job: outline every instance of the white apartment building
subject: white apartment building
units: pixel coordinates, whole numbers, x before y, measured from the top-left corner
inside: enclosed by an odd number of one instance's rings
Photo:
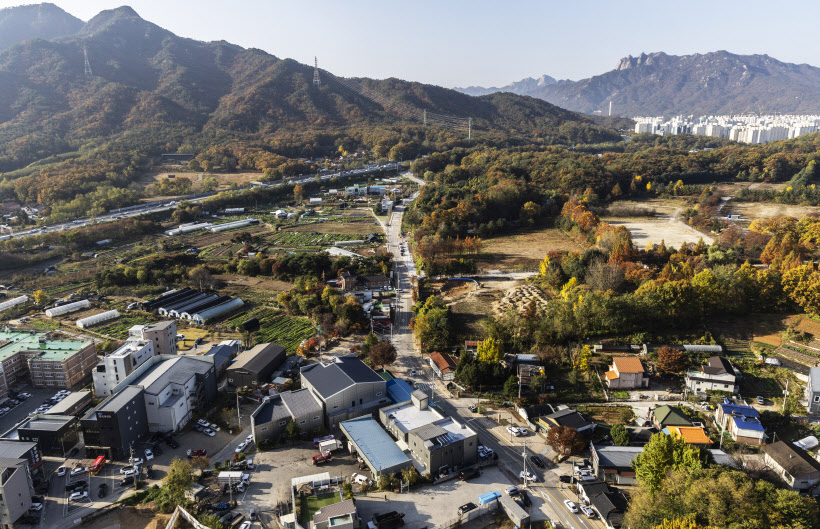
[[[157,355],[173,355],[177,354],[176,344],[177,326],[174,320],[165,321],[143,325],[135,325],[129,329],[129,336],[128,340],[148,341],[152,341],[154,345],[154,350]]]
[[[115,387],[138,367],[156,354],[153,341],[135,340],[129,340],[114,352],[104,357],[97,365],[92,373],[95,394],[98,398],[111,395]]]
[[[722,116],[702,116],[697,118],[678,116],[666,120],[662,117],[636,117],[635,133],[650,133],[658,135],[673,135],[687,133],[706,136],[727,138],[737,142],[756,144],[789,139],[820,130],[820,116],[812,115],[726,115]]]

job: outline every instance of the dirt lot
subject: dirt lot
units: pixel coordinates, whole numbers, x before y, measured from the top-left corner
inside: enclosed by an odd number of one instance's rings
[[[713,239],[689,227],[682,222],[665,219],[659,220],[647,218],[604,218],[603,220],[613,225],[624,225],[630,230],[635,246],[642,249],[649,243],[657,245],[663,241],[667,247],[679,248],[684,243],[691,243],[696,244],[701,237],[707,245],[712,244]]]
[[[85,529],[109,529],[116,526],[120,529],[164,529],[171,515],[154,514],[148,506],[138,506],[136,507],[126,507],[120,510],[115,510],[81,526]]]
[[[770,203],[748,202],[742,202],[730,201],[723,209],[720,213],[740,215],[744,219],[767,218],[781,216],[789,216],[799,218],[805,217],[810,214],[820,215],[820,207]]]
[[[312,232],[338,234],[358,234],[365,235],[371,233],[381,234],[382,231],[377,222],[370,218],[359,221],[343,222],[320,222],[309,224],[300,224],[296,226],[288,228],[284,228],[280,231],[287,231]]]
[[[488,255],[487,259],[482,256],[478,263],[481,270],[499,269],[511,269],[517,267],[534,268],[542,260],[547,252],[564,250],[573,251],[582,251],[586,249],[556,229],[548,229],[501,237],[497,237],[483,240],[483,253]]]
[[[219,174],[187,172],[170,170],[146,175],[139,181],[145,185],[149,185],[157,181],[167,178],[169,174],[173,174],[179,177],[184,177],[192,180],[192,190],[194,193],[202,191],[201,181],[207,177],[214,177],[219,183],[219,190],[230,188],[232,184],[236,184],[241,185],[253,181],[259,180],[263,177],[263,173],[237,173]]]

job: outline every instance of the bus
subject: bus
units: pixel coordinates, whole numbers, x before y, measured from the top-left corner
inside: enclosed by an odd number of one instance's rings
[[[96,475],[103,467],[105,463],[105,456],[100,454],[95,460],[93,464],[89,470],[92,475]]]

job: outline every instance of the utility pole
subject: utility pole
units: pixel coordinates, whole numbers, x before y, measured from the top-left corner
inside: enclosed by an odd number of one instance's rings
[[[526,440],[524,443],[524,448],[522,452],[523,462],[523,475],[524,487],[527,488],[528,484],[527,476],[526,463]]]
[[[522,386],[521,375],[519,371],[518,376],[518,383],[519,381],[518,388],[518,397],[520,400],[521,396]]]
[[[468,141],[471,141],[471,128],[472,118],[468,118]]]
[[[238,428],[237,426],[238,431],[241,431],[241,418],[239,402],[239,394],[237,390],[236,394],[236,398],[237,414]]]

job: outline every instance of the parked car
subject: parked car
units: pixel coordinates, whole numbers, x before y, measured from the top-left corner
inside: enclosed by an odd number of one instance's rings
[[[207,451],[203,449],[189,449],[185,454],[189,457],[204,457],[207,455]]]
[[[56,475],[60,477],[65,476],[66,472],[67,472],[66,467],[62,466],[56,470]]]
[[[478,407],[474,405],[469,405],[471,406],[468,406],[469,411],[473,413],[477,413],[478,411]]]
[[[369,483],[370,479],[365,476],[361,474],[355,473],[354,472],[351,476],[351,482],[360,484]]]
[[[79,491],[71,494],[68,499],[69,502],[74,501],[88,500],[88,492],[79,492]]]
[[[145,449],[144,452],[146,461],[150,461],[154,459],[154,455],[153,452],[149,449]]]
[[[524,481],[531,482],[537,482],[538,480],[537,476],[534,474],[530,472],[526,471],[521,471],[519,474],[520,479]]]
[[[216,432],[220,431],[220,427],[216,424],[215,423],[211,423],[209,426],[211,430],[212,430]]]
[[[143,459],[138,457],[134,457],[136,458],[133,458],[133,464],[134,466],[143,464]]]
[[[204,427],[198,424],[193,426],[194,429],[199,432],[204,432]]]
[[[526,490],[522,490],[516,495],[515,495],[514,499],[519,502],[521,506],[525,508],[529,508],[532,503]]]
[[[38,502],[34,502],[36,503],[32,503],[29,509],[29,510],[34,512],[41,511],[43,508],[43,504]]]
[[[130,475],[125,477],[121,480],[120,485],[124,487],[130,485],[134,483],[135,476],[134,475]]]
[[[235,450],[235,454],[236,452],[237,454],[241,452],[246,448],[247,444],[247,442],[246,441],[242,441],[237,447]]]
[[[248,435],[245,440],[246,446],[250,446],[253,442],[253,435]]]
[[[68,492],[72,492],[78,489],[83,489],[87,486],[87,481],[83,480],[82,480],[66,485],[66,491]]]
[[[134,467],[125,467],[121,469],[120,468],[120,473],[125,476],[131,476],[135,475],[136,472]]]
[[[580,505],[580,509],[583,514],[588,518],[591,518],[589,519],[595,518],[595,512],[589,507],[585,505]]]
[[[85,474],[88,472],[88,469],[84,467],[79,467],[71,470],[70,475],[72,477]]]
[[[571,483],[571,477],[568,475],[560,475],[559,477],[559,481],[567,484]]]
[[[576,514],[579,512],[578,505],[574,502],[570,500],[565,500],[563,503],[570,512]]]
[[[764,405],[765,403],[765,399],[761,396],[757,396],[756,399],[758,404],[760,405]]]
[[[512,496],[519,493],[521,489],[519,487],[515,486],[510,486],[505,489],[505,493],[510,496]]]
[[[215,432],[209,428],[205,428],[202,432],[211,437],[215,436]]]
[[[460,475],[460,479],[463,481],[466,481],[474,478],[480,476],[481,472],[477,468],[472,470],[466,471],[462,471]]]
[[[542,459],[536,455],[534,455],[529,458],[532,463],[533,464],[537,467],[543,470],[546,466]]]
[[[468,503],[463,505],[459,507],[458,512],[459,515],[462,515],[477,508],[477,507],[474,503],[470,502]]]
[[[247,520],[243,522],[242,523],[239,527],[239,529],[250,529],[252,525],[252,522],[248,520]]]
[[[203,419],[199,419],[196,423],[204,428],[209,426],[209,422]]]

